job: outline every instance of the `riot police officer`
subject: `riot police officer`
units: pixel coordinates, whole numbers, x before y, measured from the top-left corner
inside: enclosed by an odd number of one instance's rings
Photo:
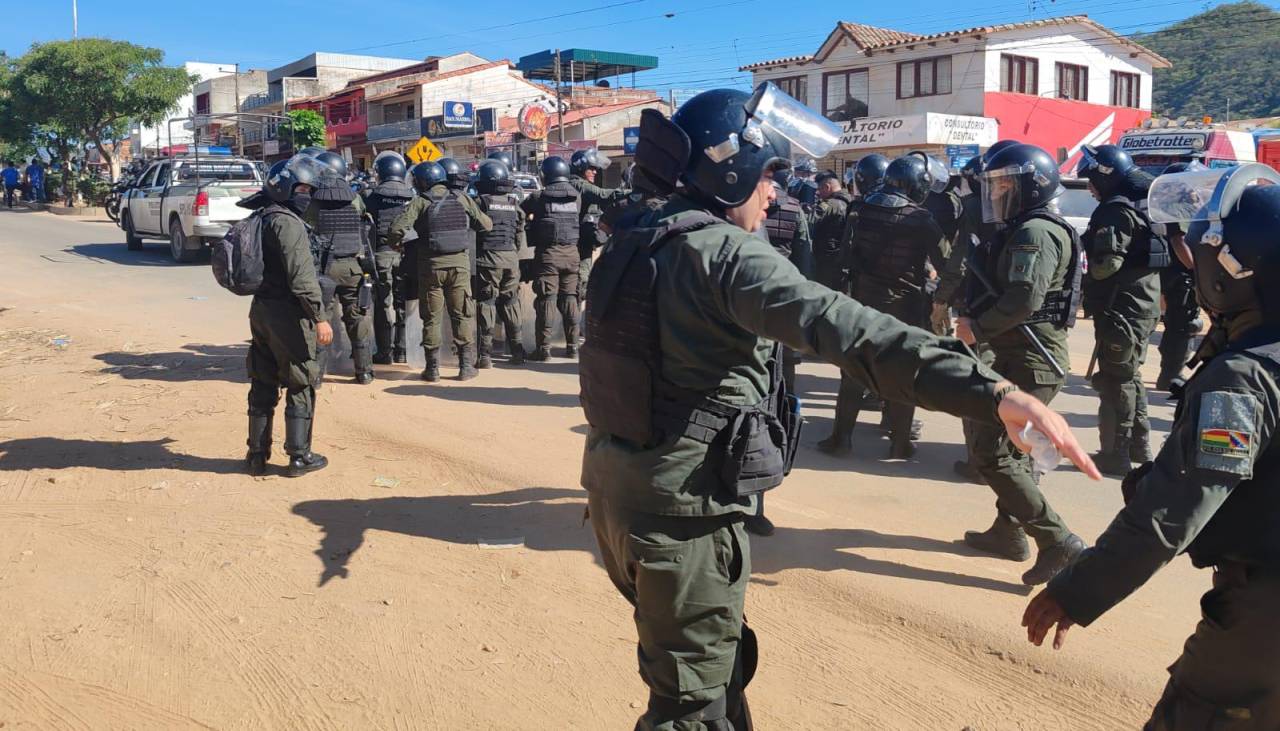
[[[811,224],[813,247],[814,272],[816,281],[838,292],[847,292],[848,287],[846,265],[849,256],[845,250],[843,236],[849,206],[853,199],[851,195],[842,189],[839,178],[832,172],[825,172],[815,177],[819,202],[814,209]]]
[[[487,159],[497,160],[503,163],[511,173],[516,172],[515,158],[511,152],[506,150],[496,150],[488,154]]]
[[[1168,391],[1181,380],[1181,374],[1192,352],[1194,338],[1201,331],[1200,309],[1195,297],[1191,253],[1185,243],[1182,223],[1168,223],[1165,228],[1172,255],[1169,266],[1160,271],[1161,293],[1165,303],[1163,318],[1164,330],[1159,343],[1160,368],[1155,388]],[[1164,170],[1164,174],[1208,169],[1197,162],[1172,164]]]
[[[792,173],[784,184],[785,192],[799,203],[806,214],[811,214],[819,199],[818,183],[816,176],[818,171],[817,162],[811,158],[802,158],[792,169]]]
[[[334,174],[325,179],[326,183],[314,192],[311,206],[303,217],[313,228],[327,254],[327,274],[336,284],[336,300],[341,309],[341,318],[350,342],[355,382],[367,385],[373,381],[372,358],[369,347],[372,334],[371,312],[373,305],[371,273],[377,272],[366,238],[364,201],[352,189],[347,180],[347,164],[341,156],[331,151],[323,151],[314,158],[328,166]]]
[[[581,481],[589,496],[589,513],[606,571],[619,592],[635,607],[641,676],[649,689],[649,701],[636,728],[748,731],[753,727],[744,689],[754,674],[757,652],[754,633],[743,623],[743,608],[751,571],[751,552],[742,517],[753,512],[760,493],[781,483],[797,445],[796,402],[782,394],[777,342],[834,363],[896,398],[995,423],[998,416],[1014,434],[1029,420],[1095,475],[1063,419],[978,364],[960,344],[905,325],[807,279],[756,234],[774,190],[766,170],[773,161],[789,157],[791,143],[774,129],[809,131],[796,136],[810,154],[821,156],[838,140],[839,128],[766,83],[754,95],[732,90],[707,91],[687,101],[667,124],[672,134],[653,134],[658,162],[677,160],[683,185],[649,227],[633,229],[610,243],[601,256],[588,301],[587,338],[580,364],[583,405],[589,424]],[[649,171],[644,144],[650,138],[642,131],[636,161]]]
[[[1101,448],[1096,460],[1105,474],[1124,476],[1134,461],[1140,463],[1150,459],[1147,394],[1140,372],[1159,314],[1159,271],[1170,263],[1170,252],[1161,226],[1153,226],[1143,209],[1150,176],[1138,168],[1127,153],[1115,145],[1084,146],[1077,174],[1088,179],[1091,192],[1101,202],[1093,213],[1083,240],[1089,260],[1089,275],[1084,288],[1084,308],[1094,319],[1098,368],[1092,383],[1099,396],[1099,428]]]
[[[444,169],[446,176],[445,186],[452,191],[465,191],[468,186],[468,181],[461,165],[455,159],[446,157],[435,161]]]
[[[1170,670],[1170,679],[1145,728],[1149,731],[1220,728],[1280,729],[1280,546],[1280,500],[1276,434],[1280,391],[1280,175],[1260,164],[1221,170],[1217,179],[1197,172],[1161,176],[1150,186],[1150,218],[1163,223],[1191,223],[1185,238],[1193,253],[1196,292],[1216,325],[1228,335],[1224,349],[1210,357],[1188,381],[1169,436],[1155,460],[1131,472],[1124,481],[1125,506],[1097,542],[1031,601],[1022,619],[1030,641],[1038,646],[1056,625],[1052,646],[1060,649],[1071,626],[1087,626],[1148,581],[1163,566],[1185,551],[1197,568],[1213,567],[1212,588],[1199,602],[1203,617]]]
[[[503,326],[511,365],[524,363],[519,295],[519,251],[524,245],[524,216],[514,191],[514,182],[506,165],[497,159],[489,159],[479,165],[474,186],[479,194],[478,207],[491,218],[493,228],[477,235],[477,260],[476,293],[478,321],[478,353],[477,368],[491,368],[493,333],[499,320]]]
[[[767,208],[763,229],[766,238],[776,251],[793,263],[806,276],[813,278],[814,273],[813,250],[808,221],[798,200],[789,196],[782,181],[786,179],[787,168],[780,167],[774,172],[775,196]],[[788,393],[795,393],[796,370],[801,356],[793,350],[783,348],[783,366],[784,378]]]
[[[579,247],[581,199],[577,189],[570,181],[570,166],[559,156],[550,156],[541,163],[541,174],[545,188],[534,192],[521,202],[521,208],[531,219],[526,229],[529,241],[535,247],[534,282],[536,329],[536,350],[527,358],[536,362],[550,359],[550,341],[557,309],[561,317],[566,343],[565,357],[577,358],[578,334],[580,260]]]
[[[580,227],[578,239],[579,261],[578,293],[580,302],[585,296],[595,250],[604,244],[609,234],[599,226],[603,213],[610,208],[626,194],[620,191],[604,189],[597,184],[603,177],[604,170],[611,164],[610,159],[595,148],[575,152],[571,157],[570,163],[571,175],[569,181],[578,192],[580,199]]]
[[[1053,209],[1052,201],[1062,193],[1057,164],[1043,149],[1019,143],[992,155],[981,175],[984,221],[1002,226],[1001,233],[991,233],[987,245],[975,250],[968,273],[973,280],[963,316],[956,321],[957,336],[969,345],[982,344],[992,352],[993,368],[1026,392],[1048,405],[1062,388],[1069,365],[1066,330],[1074,324],[1079,302],[1081,271],[1079,238],[1074,228]],[[970,430],[972,466],[996,494],[997,517],[989,530],[967,532],[963,540],[973,548],[1017,562],[1030,557],[1026,536],[1030,535],[1039,548],[1035,563],[1021,578],[1028,585],[1044,584],[1084,548],[1084,542],[1069,530],[1044,497],[1028,459],[997,428],[977,423]]]
[[[894,160],[888,167],[882,186],[863,199],[858,207],[850,244],[856,263],[853,268],[856,273],[853,294],[859,301],[892,315],[911,326],[927,327],[929,299],[926,293],[927,263],[932,262],[935,268],[942,268],[947,256],[947,241],[932,216],[922,205],[933,182],[927,163],[919,156],[909,155]],[[885,402],[885,423],[891,438],[890,459],[906,459],[914,454],[913,435],[914,405]]]
[[[317,349],[329,346],[334,335],[328,320],[308,231],[300,216],[309,209],[313,192],[325,186],[324,180],[332,175],[328,168],[310,156],[300,154],[272,166],[262,192],[240,203],[248,208],[264,207],[262,230],[263,281],[252,301],[249,314],[251,341],[246,365],[251,385],[248,396],[249,433],[246,467],[249,474],[264,475],[271,450],[273,420],[281,389],[285,390],[285,451],[291,458],[285,475],[295,477],[326,467],[326,458],[311,451],[316,389],[322,374]]]
[[[419,310],[423,319],[423,345],[426,361],[421,379],[430,382],[439,380],[439,350],[441,345],[444,310],[448,311],[459,362],[459,380],[469,380],[477,376],[474,337],[474,302],[471,289],[471,258],[474,247],[473,231],[490,231],[493,226],[491,219],[464,193],[447,188],[447,172],[438,163],[426,162],[415,166],[411,171],[417,195],[392,225],[386,239],[390,246],[398,246],[411,227],[418,233]]]
[[[374,328],[375,351],[372,362],[379,364],[404,363],[408,360],[405,345],[405,302],[403,288],[406,278],[405,261],[416,256],[416,250],[407,250],[403,253],[389,244],[386,238],[395,219],[401,215],[415,196],[415,191],[406,181],[407,169],[404,159],[395,152],[380,154],[373,164],[377,182],[365,199],[365,206],[373,221],[373,232],[377,275],[375,291]],[[416,239],[416,232],[409,232],[410,239],[406,239],[402,244]]]

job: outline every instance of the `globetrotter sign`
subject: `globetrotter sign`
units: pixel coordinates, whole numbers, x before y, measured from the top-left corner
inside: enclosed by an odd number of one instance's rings
[[[989,118],[931,113],[891,117],[865,118],[843,123],[843,133],[833,151],[932,145],[977,145],[988,147],[997,140],[997,120]]]

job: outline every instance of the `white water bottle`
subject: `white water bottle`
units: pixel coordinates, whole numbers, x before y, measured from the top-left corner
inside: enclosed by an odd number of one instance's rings
[[[1033,426],[1031,422],[1027,422],[1020,434],[1021,440],[1028,445],[1034,473],[1038,476],[1054,470],[1061,460],[1061,454],[1045,434]]]

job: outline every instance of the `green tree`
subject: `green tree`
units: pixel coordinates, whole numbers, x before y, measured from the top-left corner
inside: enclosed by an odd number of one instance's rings
[[[162,66],[163,51],[97,37],[34,44],[28,53],[17,60],[9,87],[18,117],[33,127],[42,127],[62,144],[74,141],[95,147],[110,168],[113,179],[118,173],[118,162],[109,143],[123,136],[130,123],[155,124],[176,107],[178,99],[190,89],[195,80],[182,68]]]
[[[312,110],[291,110],[286,113],[289,118],[289,122],[281,124],[279,134],[282,139],[290,139],[294,144],[295,151],[310,146],[326,147],[326,128],[324,118],[318,113]],[[290,137],[290,125],[293,129]]]

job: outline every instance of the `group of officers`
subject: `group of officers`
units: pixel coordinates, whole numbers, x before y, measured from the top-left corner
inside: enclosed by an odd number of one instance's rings
[[[769,83],[751,93],[720,89],[695,96],[670,117],[646,109],[629,192],[596,187],[602,159],[543,162],[544,189],[520,200],[506,159],[486,159],[469,182],[447,165],[378,158],[378,184],[362,202],[342,200],[340,167],[326,153],[300,154],[273,167],[257,204],[272,214],[264,233],[264,286],[251,307],[249,471],[261,474],[271,451],[271,417],[283,388],[290,476],[325,466],[310,449],[310,427],[333,300],[343,308],[359,382],[369,382],[370,363],[403,360],[403,282],[418,282],[429,381],[439,377],[439,324],[448,310],[463,380],[492,362],[493,327],[503,324],[511,360],[520,362],[517,251],[522,230],[536,251],[532,267],[538,322],[536,359],[546,358],[555,314],[563,318],[567,356],[579,356],[583,406],[589,425],[581,476],[603,563],[618,591],[636,606],[640,672],[651,694],[637,729],[692,731],[752,728],[744,690],[755,670],[758,643],[742,617],[751,555],[746,526],[790,469],[800,437],[793,368],[801,355],[832,362],[843,370],[836,423],[822,450],[847,452],[859,409],[882,398],[892,457],[910,457],[916,405],[966,419],[967,466],[997,493],[995,523],[964,538],[977,549],[1020,562],[1030,557],[1028,534],[1039,551],[1023,582],[1049,585],[1029,604],[1022,623],[1036,645],[1056,626],[1055,647],[1073,624],[1089,625],[1184,550],[1197,566],[1216,568],[1199,624],[1146,728],[1280,728],[1280,529],[1280,499],[1269,487],[1277,459],[1269,441],[1280,414],[1280,293],[1264,284],[1280,275],[1280,175],[1255,165],[1232,170],[1174,169],[1154,181],[1114,146],[1085,147],[1079,170],[1100,202],[1082,238],[1055,208],[1062,189],[1056,160],[1034,145],[1003,141],[965,165],[958,184],[926,154],[860,161],[848,186],[830,172],[786,187],[775,178],[798,150],[819,158],[832,148],[840,130]],[[1069,370],[1066,337],[1080,303],[1095,322],[1102,469],[1123,479],[1124,510],[1090,549],[1047,504],[1027,452],[1036,432],[1092,478],[1101,477],[1062,417],[1048,408]],[[1153,460],[1140,367],[1174,259],[1192,295],[1186,330],[1202,305],[1214,324],[1195,356],[1168,441]],[[336,238],[357,231],[345,209],[367,212],[375,235],[354,253]],[[604,244],[589,285],[581,234],[588,224]],[[375,297],[374,354],[357,354],[364,311]],[[473,274],[482,316],[478,350],[470,331]],[[586,295],[586,340],[578,354],[578,301]],[[1180,375],[1189,338],[1180,347],[1162,381]],[[813,188],[812,202],[788,193]],[[1168,307],[1181,300],[1166,286]]]

